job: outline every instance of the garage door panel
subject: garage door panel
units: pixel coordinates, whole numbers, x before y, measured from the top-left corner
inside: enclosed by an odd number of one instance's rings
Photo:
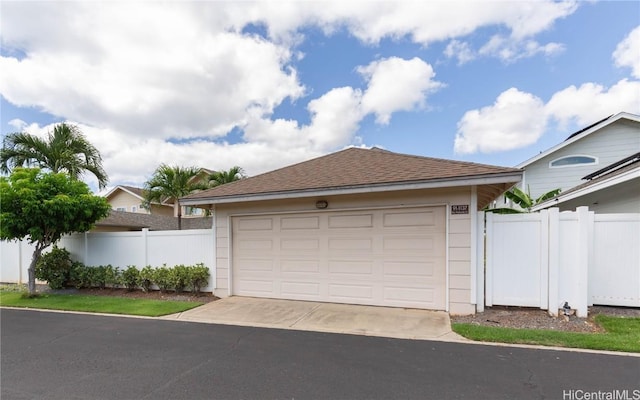
[[[336,260],[332,260],[328,262],[329,270],[329,274],[332,276],[331,279],[345,279],[344,275],[354,275],[352,274],[372,276],[373,270],[373,262],[371,261]]]
[[[263,296],[267,296],[274,292],[274,284],[272,280],[241,279],[237,284],[236,288],[239,292],[246,293],[246,295]]]
[[[257,271],[267,271],[273,274],[274,266],[274,259],[240,259],[236,265],[239,271],[243,273],[249,273]]]
[[[355,250],[364,250],[371,251],[373,248],[373,239],[369,238],[359,238],[341,237],[329,239],[328,246],[329,250],[346,250],[350,251]]]
[[[429,236],[407,236],[403,237],[399,236],[392,236],[383,238],[383,246],[384,250],[406,250],[422,252],[430,251],[435,248],[434,238]]]
[[[329,284],[329,295],[333,301],[347,301],[351,302],[355,300],[361,302],[365,300],[372,301],[374,291],[372,285],[366,285],[344,284],[332,283],[334,284]]]
[[[435,262],[420,261],[416,260],[417,261],[387,261],[383,262],[383,273],[385,278],[392,278],[396,277],[404,279],[411,279],[415,278],[417,279],[427,277],[433,277],[436,265]]]
[[[238,295],[278,298],[435,309],[445,309],[445,232],[445,207],[421,207],[401,210],[323,211],[306,214],[289,214],[232,218],[232,293]]]
[[[245,218],[238,221],[237,230],[242,232],[243,231],[261,231],[267,230],[269,231],[273,229],[273,218]]]
[[[286,239],[282,238],[280,242],[280,249],[283,250],[303,250],[301,251],[318,250],[320,247],[320,243],[319,239],[302,239],[290,238]]]
[[[344,229],[369,228],[373,227],[373,214],[363,214],[359,215],[341,215],[329,216],[328,221],[328,227],[331,229]]]
[[[302,295],[307,296],[318,296],[320,293],[320,284],[318,283],[287,281],[283,281],[281,284],[281,294],[284,296]]]
[[[274,247],[273,240],[269,239],[253,239],[247,238],[249,239],[243,239],[234,241],[234,245],[238,246],[240,250],[249,250],[247,251],[256,250],[262,251],[265,250],[272,250]]]
[[[316,273],[320,272],[320,262],[317,260],[283,260],[280,262],[281,270],[284,274],[288,272],[294,273],[298,272],[303,273]]]
[[[388,212],[384,214],[383,221],[383,227],[413,227],[418,226],[422,227],[429,226],[434,226],[436,217],[433,212],[423,211],[425,212]]]
[[[310,217],[282,217],[280,229],[284,231],[289,230],[312,229],[318,229],[320,224],[320,218],[317,216]]]

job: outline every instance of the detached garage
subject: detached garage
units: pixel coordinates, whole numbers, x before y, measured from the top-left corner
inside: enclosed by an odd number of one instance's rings
[[[475,242],[476,211],[521,179],[521,171],[516,169],[405,155],[378,149],[350,148],[339,152],[187,196],[181,200],[181,204],[209,208],[213,211],[216,228],[216,295],[225,297],[230,295],[442,310],[463,314],[475,312]]]

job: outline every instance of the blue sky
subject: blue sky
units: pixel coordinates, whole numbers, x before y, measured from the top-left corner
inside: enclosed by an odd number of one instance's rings
[[[52,124],[63,121],[76,123],[101,152],[112,184],[142,185],[160,163],[225,169],[237,164],[253,175],[352,146],[378,146],[396,152],[508,166],[513,166],[564,140],[570,133],[609,115],[623,111],[640,114],[640,3],[635,1],[557,2],[231,2],[22,2],[2,1],[0,13],[0,56],[1,134],[22,131],[44,136]]]

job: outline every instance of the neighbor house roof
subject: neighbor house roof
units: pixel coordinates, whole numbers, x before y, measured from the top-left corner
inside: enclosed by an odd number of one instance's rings
[[[141,188],[131,186],[123,185],[117,185],[106,193],[103,197],[108,198],[118,191],[123,191],[127,192],[132,195],[139,198],[141,200],[143,200],[144,196],[144,190]]]
[[[563,192],[551,199],[532,207],[532,211],[539,211],[585,195],[609,188],[614,185],[616,185],[640,178],[640,152],[632,156],[619,161],[610,165],[583,178],[588,180],[588,181]]]
[[[519,169],[401,154],[379,149],[348,148],[344,150],[259,175],[223,185],[187,196],[181,200],[183,204],[207,204],[292,197],[308,197],[318,195],[357,193],[376,191],[458,186],[475,184],[486,185],[497,184],[496,190],[505,190],[520,180],[523,172]]]
[[[105,218],[97,222],[95,226],[114,227],[119,227],[125,230],[139,230],[146,228],[153,231],[162,230],[178,230],[178,222],[176,217],[150,214],[144,214],[110,210],[110,214]],[[182,229],[208,229],[212,227],[212,218],[202,217],[204,218],[182,218]]]
[[[620,120],[626,120],[640,123],[640,116],[634,114],[623,112],[619,113],[603,119],[578,131],[571,134],[567,139],[555,146],[545,151],[540,153],[533,157],[516,166],[518,168],[523,168],[575,142],[599,130]]]

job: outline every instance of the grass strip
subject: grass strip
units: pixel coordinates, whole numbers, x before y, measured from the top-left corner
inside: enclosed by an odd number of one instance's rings
[[[131,315],[156,317],[181,312],[204,304],[199,302],[134,299],[117,297],[63,294],[42,294],[38,297],[30,298],[26,297],[24,293],[0,291],[0,306],[29,308],[74,311]]]
[[[603,333],[582,333],[546,330],[506,328],[485,326],[463,323],[452,323],[452,330],[468,339],[479,341],[550,346],[599,350],[631,352],[640,352],[640,318],[615,317],[602,315],[595,316],[595,321],[607,331]]]

